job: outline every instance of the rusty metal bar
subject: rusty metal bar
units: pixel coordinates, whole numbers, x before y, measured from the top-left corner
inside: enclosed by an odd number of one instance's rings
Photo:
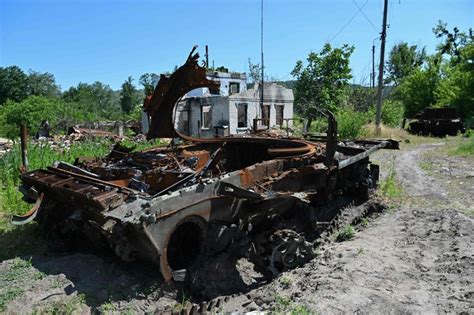
[[[374,146],[367,150],[349,158],[339,162],[338,164],[338,168],[340,169],[344,168],[361,160],[367,157],[372,153],[377,150],[385,147],[390,143],[386,141],[384,141],[379,144]]]

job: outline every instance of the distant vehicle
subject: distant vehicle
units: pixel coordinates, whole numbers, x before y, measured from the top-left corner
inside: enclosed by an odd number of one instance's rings
[[[458,132],[464,133],[465,129],[458,113],[454,108],[427,108],[415,115],[416,121],[411,122],[408,129],[410,133],[425,136],[430,135],[438,137],[442,137],[448,135],[454,136],[458,134]]]

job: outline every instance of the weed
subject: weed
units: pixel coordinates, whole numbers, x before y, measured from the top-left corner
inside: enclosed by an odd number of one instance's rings
[[[334,238],[335,240],[339,242],[346,241],[352,239],[355,235],[355,229],[349,224],[348,224],[343,227],[343,228],[338,230],[335,235]]]
[[[449,151],[448,154],[452,156],[473,156],[474,154],[474,137],[470,137],[466,139],[463,139],[456,148]]]
[[[100,141],[86,140],[78,143],[73,143],[70,148],[52,148],[48,143],[38,143],[29,145],[28,155],[29,165],[30,169],[44,168],[51,165],[56,161],[64,161],[70,163],[74,162],[75,158],[79,156],[102,156],[110,151],[111,143],[108,141]],[[21,151],[19,143],[16,143],[10,151],[3,155],[0,161],[0,212],[7,214],[24,214],[31,206],[26,203],[22,200],[22,195],[17,188],[19,184],[19,168],[21,164]]]
[[[420,167],[425,171],[431,171],[435,168],[434,167],[433,163],[426,161],[424,161],[420,163]]]
[[[291,279],[287,277],[284,277],[280,278],[280,283],[284,285],[288,285],[291,284]]]
[[[292,314],[296,315],[297,314],[305,315],[314,313],[305,305],[296,304],[292,303],[291,299],[280,295],[276,295],[275,298],[276,305],[274,311],[277,313]]]
[[[78,312],[82,309],[85,304],[85,294],[79,294],[69,299],[57,301],[49,305],[45,308],[39,311],[38,313],[45,314],[70,314]]]
[[[31,266],[31,261],[25,260],[19,259],[21,258],[16,258],[8,270],[1,274],[0,277],[0,283],[3,282],[9,282],[17,280],[20,280],[25,277],[29,272],[29,270]]]
[[[362,112],[358,112],[351,108],[347,108],[347,109],[339,111],[337,114],[338,134],[341,139],[354,139],[363,137],[367,134],[367,130],[364,127],[368,120],[367,114]]]
[[[109,302],[102,304],[101,307],[100,307],[103,312],[112,312],[116,310],[116,308],[114,304],[112,304],[109,300]]]
[[[4,311],[8,303],[9,302],[13,300],[19,296],[23,294],[24,291],[22,289],[15,287],[9,287],[11,288],[7,288],[5,292],[1,293],[0,294],[0,312]]]
[[[186,306],[190,301],[189,296],[188,298],[184,292],[182,293],[181,302],[174,305],[174,311],[179,312],[183,311],[184,310]]]
[[[154,139],[147,141],[137,143],[130,140],[126,139],[121,142],[121,144],[129,148],[133,149],[134,152],[142,151],[155,148],[167,144],[161,139]]]
[[[390,213],[394,213],[396,208],[397,208],[397,205],[391,204],[392,205],[388,205],[385,210],[385,212]]]
[[[290,313],[290,314],[295,315],[304,315],[315,314],[305,305],[295,305],[291,308]]]
[[[360,247],[358,248],[357,249],[357,254],[358,256],[363,254],[364,253],[364,249]]]
[[[276,307],[276,311],[287,311],[291,303],[291,300],[288,298],[280,295],[276,295],[275,297]]]
[[[367,227],[369,224],[369,219],[367,217],[363,217],[365,218],[362,218],[361,223],[362,226]]]
[[[395,199],[401,197],[403,193],[401,186],[399,184],[396,179],[396,172],[394,166],[392,165],[386,178],[380,183],[378,192],[380,196],[385,197],[389,199]]]

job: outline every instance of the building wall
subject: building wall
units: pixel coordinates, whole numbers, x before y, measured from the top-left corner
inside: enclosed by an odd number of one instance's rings
[[[229,86],[231,82],[239,83],[240,88],[240,92],[243,92],[247,90],[246,83],[246,77],[245,73],[235,73],[213,72],[209,72],[207,76],[208,79],[218,81],[220,82],[220,87],[219,96],[229,96]],[[210,94],[208,88],[199,88],[194,90],[187,93],[187,97],[198,97],[208,95]]]
[[[263,117],[260,108],[260,93],[259,86],[256,84],[253,88],[239,94],[230,96],[229,98],[230,102],[229,110],[230,124],[229,130],[231,134],[244,132],[247,129],[251,129],[253,125],[253,119]],[[283,118],[293,118],[293,101],[294,99],[292,90],[276,84],[266,84],[264,88],[264,99],[262,104],[270,106],[270,127],[276,126],[276,106],[280,105],[284,105]],[[237,128],[238,118],[238,104],[247,102],[247,128]],[[289,126],[292,126],[292,121],[289,121]],[[286,123],[284,123],[283,127],[286,127]]]
[[[177,107],[175,123],[175,127],[179,132],[183,132],[184,127],[181,121],[186,115],[189,121],[188,125],[189,134],[196,137],[212,137],[215,133],[214,126],[224,126],[229,124],[229,102],[228,97],[216,96],[209,96],[207,97],[196,97],[188,98],[182,102],[182,104]],[[201,110],[202,106],[211,106],[210,110],[211,114],[211,124],[210,128],[202,128],[202,123]],[[187,114],[182,113],[186,110]]]
[[[239,134],[251,131],[253,126],[253,119],[257,117],[261,119],[259,90],[257,85],[253,88],[240,93],[229,96],[215,96],[189,97],[182,101],[177,107],[175,126],[179,132],[183,132],[183,122],[178,121],[186,117],[189,119],[189,134],[196,137],[212,137],[215,133],[214,127],[219,126],[228,126],[228,134]],[[264,105],[270,105],[270,127],[276,126],[276,106],[280,105],[284,106],[283,118],[293,118],[293,95],[292,90],[275,84],[270,84],[265,86],[264,93]],[[211,105],[211,124],[210,128],[202,128],[201,107]],[[247,104],[247,112],[246,127],[238,128],[238,108],[239,104]],[[292,121],[290,121],[288,126],[292,126]],[[187,110],[187,115],[182,112]],[[282,127],[287,127],[285,122]]]

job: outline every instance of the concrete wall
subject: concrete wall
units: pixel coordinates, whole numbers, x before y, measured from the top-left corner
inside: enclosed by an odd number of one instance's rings
[[[196,97],[188,98],[180,103],[182,104],[177,106],[175,123],[175,127],[180,132],[184,132],[185,127],[181,120],[187,116],[189,121],[187,125],[189,130],[188,134],[197,137],[197,136],[204,137],[213,137],[215,132],[214,126],[224,126],[229,124],[229,102],[228,97],[218,96],[209,96],[207,97]],[[210,128],[203,128],[202,125],[201,110],[202,106],[211,106],[210,113],[211,111],[211,124]]]
[[[256,85],[252,88],[240,94],[229,96],[230,104],[229,110],[230,124],[230,133],[242,133],[246,128],[237,128],[238,117],[238,111],[237,106],[241,103],[247,103],[247,126],[251,129],[253,125],[253,119],[263,117],[260,108],[260,90],[258,85]],[[293,118],[293,101],[294,99],[292,90],[276,84],[265,84],[264,89],[264,99],[263,105],[270,105],[270,127],[276,126],[276,106],[280,105],[284,106],[283,118]],[[288,126],[292,126],[292,122],[290,121]],[[283,127],[287,127],[285,123]]]
[[[214,126],[228,126],[228,130],[229,134],[236,134],[248,132],[253,128],[253,119],[257,117],[261,119],[259,89],[257,85],[253,88],[240,93],[229,96],[213,96],[189,97],[182,101],[177,107],[175,126],[182,133],[184,127],[182,120],[187,117],[189,121],[188,127],[190,136],[211,137],[215,134]],[[264,91],[264,105],[270,105],[270,127],[276,126],[276,106],[284,106],[283,118],[293,118],[293,94],[291,89],[287,89],[276,84],[266,84]],[[247,127],[238,128],[238,108],[239,104],[247,104]],[[202,128],[201,107],[211,105],[211,124],[210,128]],[[187,115],[182,112],[187,110]],[[292,126],[291,120],[288,126]],[[286,127],[285,122],[283,127]]]
[[[235,73],[213,72],[208,72],[207,78],[211,80],[220,81],[220,87],[219,96],[229,96],[229,86],[231,82],[239,83],[240,87],[240,92],[247,91],[246,84],[246,77],[245,73]],[[210,94],[208,88],[199,88],[194,90],[187,93],[186,97],[198,97],[208,95]]]

